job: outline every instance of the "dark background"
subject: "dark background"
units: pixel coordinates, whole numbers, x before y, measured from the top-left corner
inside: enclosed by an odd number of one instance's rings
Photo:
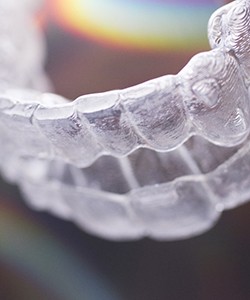
[[[250,299],[250,204],[223,213],[222,217],[214,228],[201,236],[182,241],[168,242],[159,242],[147,239],[130,242],[112,242],[89,235],[72,224],[61,220],[44,212],[35,212],[27,207],[17,188],[1,180],[0,185],[0,300],[7,300],[51,300],[68,300],[75,299],[98,300],[108,299],[143,300],[190,299]],[[141,50],[129,50],[108,46],[73,34],[61,29],[50,20],[45,27],[48,45],[47,71],[53,81],[56,92],[72,99],[82,94],[126,87],[165,74],[178,72],[193,54],[203,49],[166,51],[166,53]],[[204,42],[204,50],[209,46]]]

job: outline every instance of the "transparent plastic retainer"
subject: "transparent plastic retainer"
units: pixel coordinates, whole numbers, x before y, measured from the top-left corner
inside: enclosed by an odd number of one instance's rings
[[[43,38],[33,23],[32,17],[35,9],[34,1],[12,1],[0,1],[1,19],[0,36],[1,40],[0,49],[0,167],[3,177],[18,185],[31,206],[39,210],[47,210],[64,219],[71,220],[90,233],[113,240],[137,239],[145,236],[161,240],[172,240],[191,237],[211,228],[223,210],[235,207],[249,200],[250,196],[250,142],[248,138],[250,125],[250,99],[249,95],[250,77],[250,0],[237,0],[219,9],[211,16],[208,26],[208,35],[212,51],[196,54],[177,75],[167,75],[126,89],[82,96],[72,101],[51,93],[43,93],[49,86],[43,67],[45,50]]]

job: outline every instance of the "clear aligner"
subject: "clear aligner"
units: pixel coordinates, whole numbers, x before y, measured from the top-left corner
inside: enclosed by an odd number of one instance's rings
[[[46,209],[63,218],[71,220],[90,232],[110,239],[132,239],[147,236],[159,239],[173,239],[184,238],[203,232],[212,226],[223,210],[231,208],[247,201],[250,196],[249,182],[250,164],[248,135],[250,126],[249,109],[250,1],[237,0],[221,8],[213,14],[209,22],[208,35],[212,50],[195,55],[177,75],[167,75],[126,89],[81,96],[72,102],[58,95],[43,92],[49,84],[42,70],[44,55],[43,39],[32,23],[33,8],[29,6],[30,0],[16,6],[11,2],[0,1],[0,6],[4,13],[0,18],[1,30],[0,63],[2,67],[0,75],[0,129],[1,147],[0,152],[2,173],[8,180],[18,183],[29,203],[37,209]],[[15,23],[9,27],[10,20]]]

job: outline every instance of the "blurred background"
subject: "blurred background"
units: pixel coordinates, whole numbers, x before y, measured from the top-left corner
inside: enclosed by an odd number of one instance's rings
[[[87,234],[71,223],[63,221],[46,213],[33,211],[28,208],[17,187],[0,180],[0,300],[7,300],[124,300],[211,299],[250,299],[250,204],[224,213],[217,225],[211,230],[201,236],[186,240],[173,242],[158,242],[147,239],[130,242],[111,242]],[[166,74],[177,73],[195,53],[209,49],[206,36],[206,28],[208,19],[214,9],[226,2],[213,0],[97,0],[48,0],[39,14],[39,21],[46,35],[48,50],[46,69],[54,85],[55,92],[72,99],[82,94],[123,88]]]

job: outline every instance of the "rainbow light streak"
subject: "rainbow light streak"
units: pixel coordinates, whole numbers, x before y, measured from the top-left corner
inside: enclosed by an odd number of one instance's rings
[[[87,37],[100,42],[118,47],[133,49],[146,49],[156,51],[195,49],[206,46],[206,28],[208,19],[211,14],[221,3],[215,0],[211,0],[167,1],[159,0],[157,1],[147,0],[64,0],[48,0],[48,5],[51,16],[55,20],[65,28],[72,30]]]
[[[4,204],[0,201],[0,259],[8,268],[12,273],[14,269],[18,275],[21,274],[24,281],[29,281],[32,286],[40,286],[41,291],[44,287],[47,291],[51,291],[62,300],[80,299],[85,300],[93,299],[114,300],[121,299],[107,281],[91,267],[89,263],[81,257],[81,258],[68,247],[63,244],[54,236],[44,226],[33,220],[23,212],[10,205]]]

